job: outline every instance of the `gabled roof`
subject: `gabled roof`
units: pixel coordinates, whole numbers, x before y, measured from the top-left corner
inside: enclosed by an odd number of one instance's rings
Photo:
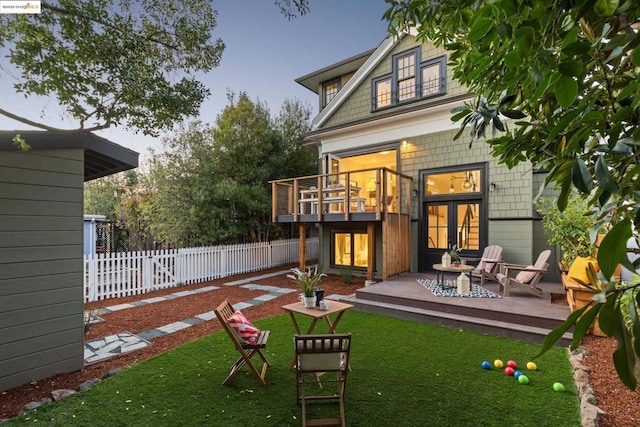
[[[331,80],[340,76],[354,72],[360,68],[371,54],[375,52],[376,49],[372,49],[362,53],[308,74],[297,79],[295,81],[310,90],[317,94],[321,83]]]
[[[0,151],[17,150],[12,140],[16,134],[20,134],[27,143],[33,150],[44,149],[84,149],[84,182],[134,168],[138,167],[138,153],[92,133],[88,132],[78,132],[72,131],[64,132],[21,130],[0,131]]]
[[[363,81],[369,74],[387,55],[393,48],[407,33],[387,37],[373,52],[356,72],[352,78],[347,83],[314,119],[312,122],[312,131],[317,129],[323,125],[340,106]]]

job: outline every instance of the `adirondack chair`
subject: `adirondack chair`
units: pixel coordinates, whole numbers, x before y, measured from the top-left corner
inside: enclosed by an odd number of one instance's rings
[[[242,367],[246,364],[261,385],[266,385],[265,378],[267,369],[270,365],[262,350],[266,347],[270,331],[259,331],[247,321],[249,325],[255,329],[256,333],[249,342],[232,326],[232,318],[238,314],[229,301],[225,300],[214,311],[228,335],[241,355],[232,366],[229,374],[223,382],[223,386],[227,384],[235,377]],[[262,369],[259,371],[252,361],[252,357],[256,355],[262,359]]]
[[[538,282],[547,271],[549,265],[547,262],[551,252],[549,249],[541,252],[536,262],[532,265],[500,264],[500,272],[496,276],[500,285],[500,289],[503,290],[503,296],[508,297],[510,294],[510,287],[513,286],[523,290],[541,298],[550,299],[550,294],[537,287]],[[512,275],[515,271],[517,273],[513,278]]]
[[[480,283],[483,287],[486,280],[497,281],[496,274],[499,273],[499,265],[502,260],[502,247],[498,245],[490,245],[485,248],[481,257],[477,258],[462,257],[467,263],[471,262],[472,263],[477,262],[476,268],[471,273],[472,278],[480,278]]]
[[[313,425],[336,425],[345,426],[345,418],[344,399],[347,377],[349,370],[349,358],[351,338],[351,334],[320,334],[298,335],[294,337],[296,361],[296,379],[297,401],[301,404],[302,420],[302,426]],[[307,419],[307,401],[326,401],[337,401],[339,405],[340,417],[319,419]],[[330,387],[327,389],[320,385],[318,378],[319,374],[333,374],[336,378],[323,380],[324,385]],[[319,387],[311,386],[317,382]],[[311,387],[318,391],[311,391]]]

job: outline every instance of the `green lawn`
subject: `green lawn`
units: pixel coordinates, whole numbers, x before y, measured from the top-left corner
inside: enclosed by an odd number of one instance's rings
[[[351,364],[353,371],[349,374],[346,396],[347,426],[554,426],[580,426],[579,402],[565,348],[552,349],[537,361],[538,371],[528,371],[523,367],[539,349],[539,345],[350,310],[340,322],[339,332],[352,332]],[[282,315],[256,322],[259,328],[272,330],[266,354],[272,365],[267,374],[268,387],[261,387],[245,367],[230,387],[221,385],[238,353],[224,331],[185,345],[135,366],[89,390],[14,419],[5,425],[23,424],[73,426],[277,426],[300,425],[300,409],[296,402],[295,374],[286,368],[293,354],[293,327],[288,316]],[[481,361],[514,359],[530,379],[530,385],[522,385],[498,369],[481,370]],[[337,405],[322,404],[322,415],[333,414]],[[567,390],[563,393],[553,392],[553,382],[563,382]],[[325,332],[319,325],[315,332]]]

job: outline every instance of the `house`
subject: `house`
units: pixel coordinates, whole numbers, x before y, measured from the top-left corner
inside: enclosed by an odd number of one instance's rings
[[[319,227],[322,253],[319,261],[323,272],[340,274],[346,271],[382,279],[407,271],[429,271],[432,265],[439,262],[445,250],[454,245],[463,248],[463,255],[479,258],[485,245],[496,244],[503,247],[503,257],[509,262],[530,264],[547,245],[540,220],[531,202],[544,182],[545,175],[526,163],[510,170],[491,157],[490,147],[482,141],[471,144],[468,136],[453,140],[460,126],[450,120],[452,109],[472,99],[466,88],[453,79],[447,64],[448,52],[429,43],[419,43],[411,33],[385,39],[377,48],[300,77],[296,81],[319,95],[320,109],[304,142],[318,147],[322,168],[319,175],[273,181],[273,221],[298,224],[302,240],[308,228]]]
[[[107,224],[105,223],[106,219],[106,215],[91,215],[85,214],[83,217],[83,254],[86,255],[99,253],[110,252],[107,247],[110,242],[104,237],[109,233],[105,233]]]
[[[60,373],[80,370],[84,367],[83,222],[83,186],[85,181],[137,167],[139,154],[91,133],[62,133],[35,131],[0,131],[0,391]],[[27,151],[22,151],[13,146],[12,138],[19,132],[31,148]]]

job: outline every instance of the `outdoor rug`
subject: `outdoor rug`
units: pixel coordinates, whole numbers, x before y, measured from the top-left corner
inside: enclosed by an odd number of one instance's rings
[[[444,280],[444,288],[434,279],[416,279],[420,284],[430,291],[436,296],[441,297],[451,297],[474,298],[501,298],[501,296],[478,285],[472,283],[470,286],[470,291],[469,295],[461,295],[457,293],[456,280]]]

